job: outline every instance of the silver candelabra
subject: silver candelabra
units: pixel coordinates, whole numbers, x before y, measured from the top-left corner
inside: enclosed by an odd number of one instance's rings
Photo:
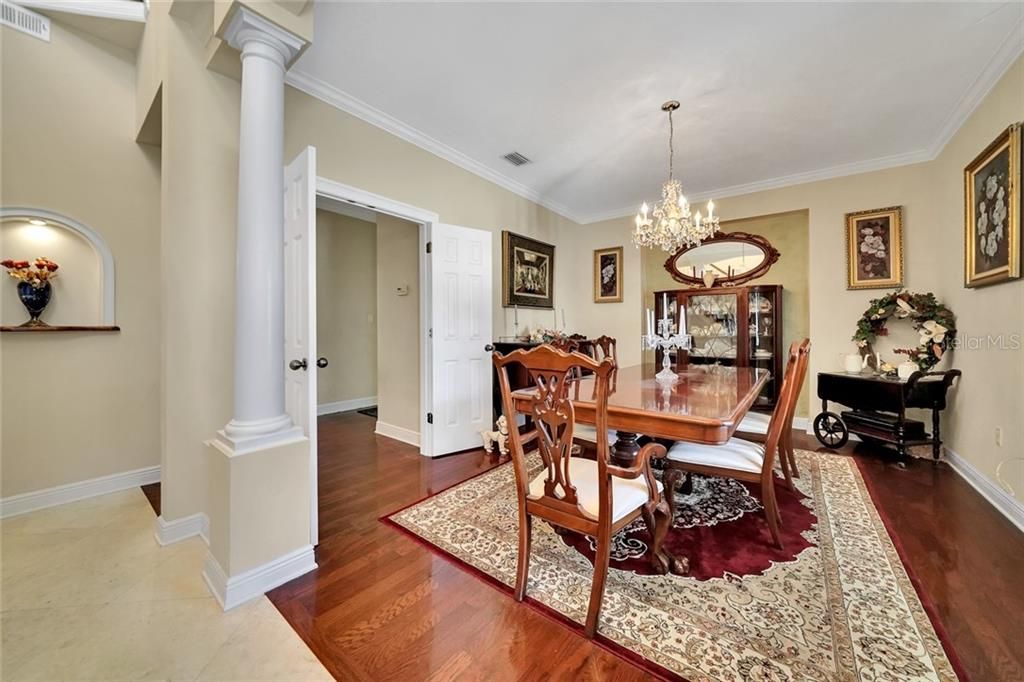
[[[661,349],[663,354],[661,371],[656,374],[656,380],[664,384],[670,384],[678,382],[678,374],[671,369],[670,350],[690,350],[692,346],[692,336],[688,334],[675,332],[675,323],[670,319],[666,318],[657,321],[657,333],[649,333],[641,337],[645,346],[648,350]],[[652,326],[648,324],[649,331]]]

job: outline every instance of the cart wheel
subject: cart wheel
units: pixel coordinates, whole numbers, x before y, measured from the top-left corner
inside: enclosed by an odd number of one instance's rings
[[[839,415],[827,411],[819,414],[815,419],[813,423],[813,428],[816,436],[820,443],[825,446],[831,448],[839,448],[846,444],[849,438],[849,431]]]

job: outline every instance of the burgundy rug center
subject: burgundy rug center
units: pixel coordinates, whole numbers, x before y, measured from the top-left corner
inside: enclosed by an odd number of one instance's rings
[[[734,480],[716,477],[694,476],[691,493],[676,492],[677,515],[665,541],[668,551],[690,558],[690,578],[705,580],[733,575],[739,577],[761,574],[773,565],[795,561],[802,550],[815,545],[812,541],[817,518],[801,493],[789,490],[782,482],[776,486],[782,521],[781,533],[782,549],[776,548],[772,542],[761,503],[753,491],[757,488]],[[613,537],[610,566],[642,575],[652,575],[647,555],[651,539],[642,519],[638,519]],[[561,535],[563,541],[593,561],[596,540],[573,532],[566,532]]]

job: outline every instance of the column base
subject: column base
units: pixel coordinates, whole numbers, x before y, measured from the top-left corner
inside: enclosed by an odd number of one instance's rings
[[[270,419],[251,421],[241,421],[232,419],[223,429],[218,431],[215,443],[228,450],[229,454],[236,455],[294,442],[304,437],[302,429],[294,424],[287,413]]]
[[[300,434],[294,441],[258,448],[242,454],[225,445],[219,438],[208,441],[209,525],[209,548],[203,575],[212,591],[226,609],[254,597],[315,567],[310,531],[311,513],[310,441]]]

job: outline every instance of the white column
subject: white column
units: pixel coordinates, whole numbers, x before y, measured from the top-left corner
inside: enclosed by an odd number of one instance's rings
[[[236,258],[234,396],[233,417],[221,433],[237,450],[251,449],[275,442],[295,429],[285,410],[283,199],[284,76],[286,66],[303,44],[297,38],[242,6],[238,8],[224,35],[229,44],[240,50],[242,63]]]

